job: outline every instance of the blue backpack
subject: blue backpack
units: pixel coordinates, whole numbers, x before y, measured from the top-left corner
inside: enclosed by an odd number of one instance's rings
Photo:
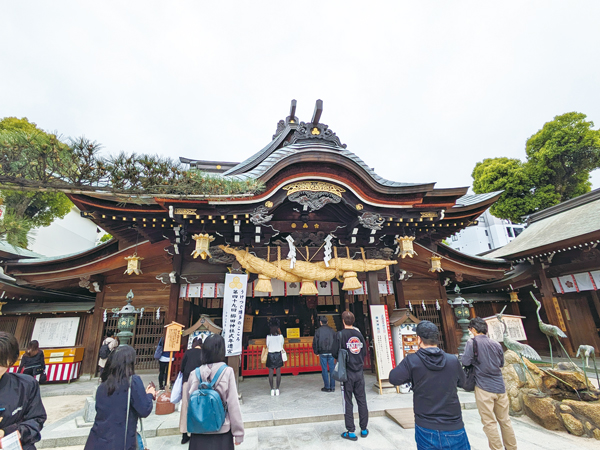
[[[200,373],[200,369],[196,368],[195,372],[199,382],[199,386],[197,390],[191,394],[188,405],[187,422],[187,433],[200,434],[215,432],[219,431],[223,425],[227,412],[227,404],[222,400],[220,395],[214,388],[224,370],[229,366],[223,364],[216,373],[211,382],[206,382],[202,380]]]

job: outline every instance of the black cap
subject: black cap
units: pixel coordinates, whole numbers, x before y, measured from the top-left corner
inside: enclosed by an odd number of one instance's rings
[[[329,321],[328,320],[326,316],[320,316],[320,318],[319,319],[321,324],[325,324]]]
[[[439,331],[437,326],[431,322],[426,320],[423,320],[417,325],[416,330],[416,335],[424,339],[435,341],[439,341]]]

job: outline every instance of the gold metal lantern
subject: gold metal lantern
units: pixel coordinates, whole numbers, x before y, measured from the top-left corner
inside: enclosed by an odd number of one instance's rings
[[[145,258],[137,256],[137,253],[134,253],[133,255],[123,258],[128,261],[126,271],[123,273],[126,274],[131,275],[135,273],[137,275],[143,274],[141,267],[141,261]]]
[[[431,259],[431,268],[428,270],[431,272],[441,272],[443,271],[441,263],[442,257],[438,256],[432,256]]]
[[[215,238],[207,233],[205,234],[201,234],[193,235],[192,238],[196,241],[196,245],[195,250],[191,253],[195,260],[199,255],[203,260],[208,257],[212,257],[209,249],[210,245],[215,239]]]
[[[410,236],[404,236],[397,239],[400,247],[400,255],[403,259],[407,256],[413,258],[413,255],[417,255],[416,251],[414,251],[413,246],[413,242],[416,237]]]

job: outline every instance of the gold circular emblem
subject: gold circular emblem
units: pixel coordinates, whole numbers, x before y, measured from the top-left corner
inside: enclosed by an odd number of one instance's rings
[[[362,211],[364,207],[363,205],[359,203],[360,204],[356,204],[356,209],[360,211],[361,209]]]
[[[296,226],[296,223],[292,223],[291,226],[292,228],[296,228],[297,224]]]
[[[223,167],[221,165],[217,165],[216,168],[218,170],[219,170]]]
[[[273,202],[271,201],[267,201],[266,203],[265,201],[265,205],[268,209],[269,208],[273,207]]]

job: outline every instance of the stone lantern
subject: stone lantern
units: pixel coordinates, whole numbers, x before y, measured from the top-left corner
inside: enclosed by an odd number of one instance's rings
[[[133,330],[135,326],[136,320],[135,316],[143,311],[143,309],[136,309],[131,303],[134,295],[131,289],[126,297],[127,297],[127,305],[120,309],[118,308],[113,309],[112,311],[118,318],[118,328],[119,332],[115,335],[119,338],[120,346],[129,345],[133,335]]]
[[[463,354],[467,342],[469,338],[468,326],[470,321],[470,307],[472,307],[473,301],[471,300],[466,300],[460,296],[460,289],[457,284],[455,291],[457,295],[454,300],[448,300],[448,302],[453,309],[459,325],[463,333],[458,350],[459,355]]]

